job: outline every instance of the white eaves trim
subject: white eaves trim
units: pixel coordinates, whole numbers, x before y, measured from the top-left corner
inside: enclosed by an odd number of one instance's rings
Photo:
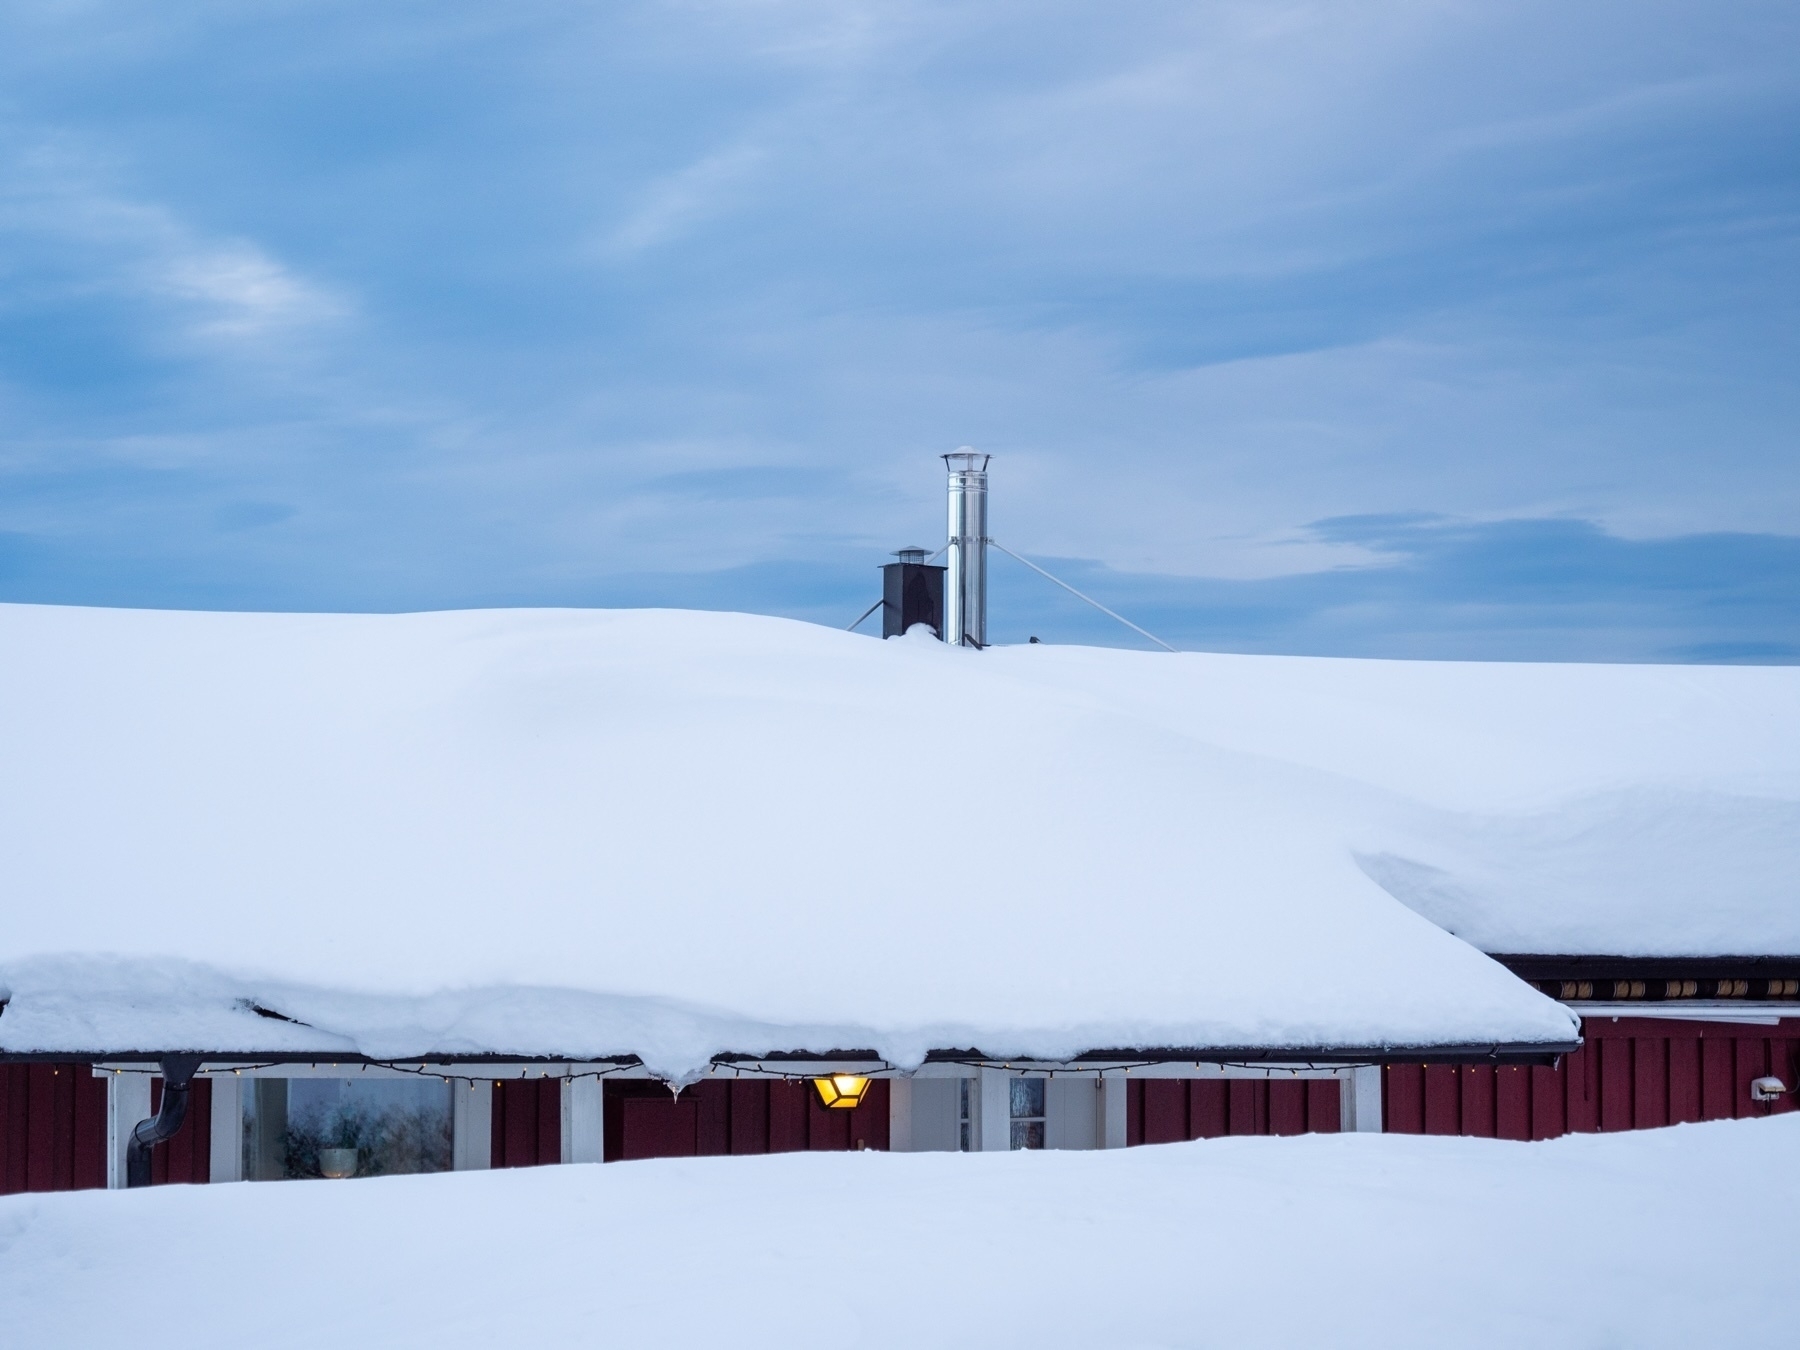
[[[1748,1004],[1740,1002],[1684,1000],[1680,1002],[1643,1003],[1570,1001],[1563,1005],[1585,1019],[1609,1017],[1616,1021],[1623,1017],[1668,1020],[1719,1022],[1763,1026],[1777,1025],[1784,1019],[1800,1018],[1800,1003],[1770,1003]]]

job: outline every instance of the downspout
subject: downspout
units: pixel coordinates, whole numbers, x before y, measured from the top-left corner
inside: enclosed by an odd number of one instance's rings
[[[201,1063],[201,1057],[196,1055],[172,1055],[164,1058],[160,1065],[163,1087],[160,1109],[155,1116],[139,1122],[132,1131],[126,1153],[126,1186],[131,1189],[151,1185],[152,1151],[156,1145],[169,1139],[177,1133],[185,1119],[193,1078]]]

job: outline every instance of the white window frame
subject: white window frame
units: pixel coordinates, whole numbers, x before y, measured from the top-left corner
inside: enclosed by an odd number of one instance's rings
[[[604,1090],[600,1072],[612,1068],[602,1064],[560,1065],[549,1071],[541,1064],[484,1064],[477,1067],[424,1063],[396,1067],[323,1062],[259,1065],[207,1062],[195,1076],[212,1082],[209,1182],[243,1181],[242,1109],[248,1082],[260,1078],[378,1078],[407,1079],[435,1075],[449,1079],[452,1085],[452,1170],[487,1170],[492,1164],[492,1092],[480,1090],[496,1081],[561,1076],[562,1162],[601,1162],[604,1148]],[[145,1062],[96,1064],[92,1071],[107,1082],[107,1187],[124,1188],[126,1177],[126,1151],[132,1129],[150,1115],[151,1080],[161,1075]]]
[[[1132,1079],[1329,1080],[1340,1082],[1340,1130],[1380,1133],[1382,1126],[1379,1067],[1302,1065],[1232,1066],[1203,1063],[1077,1065],[1067,1063],[1035,1062],[1005,1065],[926,1064],[911,1077],[895,1077],[889,1142],[893,1151],[958,1151],[957,1136],[961,1115],[955,1095],[947,1096],[935,1084],[968,1083],[972,1114],[972,1151],[1011,1151],[1010,1077],[1035,1076],[1046,1077],[1046,1148],[1051,1149],[1115,1149],[1127,1146],[1127,1085]]]

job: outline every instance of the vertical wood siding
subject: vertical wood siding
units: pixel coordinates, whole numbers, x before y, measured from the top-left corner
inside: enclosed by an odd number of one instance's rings
[[[495,1081],[493,1089],[491,1167],[498,1168],[558,1164],[561,1160],[561,1079],[551,1078]]]
[[[1392,1065],[1382,1071],[1384,1122],[1387,1131],[1530,1140],[1570,1133],[1638,1129],[1691,1121],[1758,1117],[1796,1110],[1792,1093],[1770,1104],[1752,1101],[1748,1085],[1758,1077],[1775,1076],[1792,1086],[1800,1076],[1800,1018],[1769,1027],[1609,1017],[1586,1023],[1586,1045],[1556,1067]],[[661,1084],[633,1081],[605,1083],[605,1159],[888,1148],[889,1085],[878,1079],[855,1111],[827,1111],[809,1083],[746,1079],[698,1083],[675,1098]],[[0,1065],[0,1194],[104,1187],[106,1178],[106,1083],[82,1063]],[[1132,1145],[1231,1136],[1334,1132],[1340,1127],[1337,1082],[1278,1078],[1269,1080],[1139,1079],[1127,1082],[1127,1140]],[[494,1087],[492,1165],[507,1168],[558,1162],[561,1154],[560,1083],[550,1079],[502,1082]],[[183,1128],[153,1154],[152,1184],[209,1181],[212,1084],[197,1081]],[[161,1082],[152,1083],[152,1111],[160,1106]]]
[[[201,1077],[193,1082],[184,1121],[176,1134],[153,1150],[151,1184],[204,1184],[210,1181],[211,1156],[212,1082]],[[162,1080],[154,1077],[151,1090],[151,1110],[153,1114],[161,1108]],[[136,1122],[130,1122],[124,1127],[128,1129]]]
[[[1240,1135],[1294,1135],[1310,1132],[1337,1132],[1340,1128],[1339,1084],[1334,1080],[1278,1078],[1270,1079],[1127,1079],[1127,1142],[1130,1146]]]
[[[107,1184],[106,1129],[107,1095],[105,1080],[94,1077],[87,1063],[0,1064],[0,1194],[102,1188]]]
[[[1551,1138],[1567,1133],[1640,1129],[1693,1121],[1758,1117],[1796,1110],[1792,1093],[1772,1103],[1753,1102],[1748,1088],[1757,1077],[1776,1076],[1792,1087],[1800,1070],[1800,1021],[1789,1020],[1770,1030],[1742,1025],[1640,1018],[1592,1019],[1584,1025],[1585,1045],[1555,1067],[1393,1065],[1383,1070],[1384,1127],[1391,1132],[1474,1136],[1521,1140]]]
[[[883,1080],[873,1080],[862,1104],[853,1110],[825,1109],[810,1082],[744,1079],[702,1082],[688,1087],[677,1098],[662,1084],[640,1081],[607,1082],[604,1086],[604,1157],[607,1162],[655,1158],[812,1151],[847,1151],[860,1147],[885,1151],[889,1145],[889,1085]]]

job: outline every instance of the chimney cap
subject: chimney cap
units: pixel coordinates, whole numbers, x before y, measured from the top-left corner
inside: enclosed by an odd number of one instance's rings
[[[924,564],[928,556],[928,551],[921,547],[905,547],[894,551],[893,555],[901,564]]]
[[[991,456],[974,450],[972,446],[961,446],[957,451],[942,456],[950,473],[985,472]]]

